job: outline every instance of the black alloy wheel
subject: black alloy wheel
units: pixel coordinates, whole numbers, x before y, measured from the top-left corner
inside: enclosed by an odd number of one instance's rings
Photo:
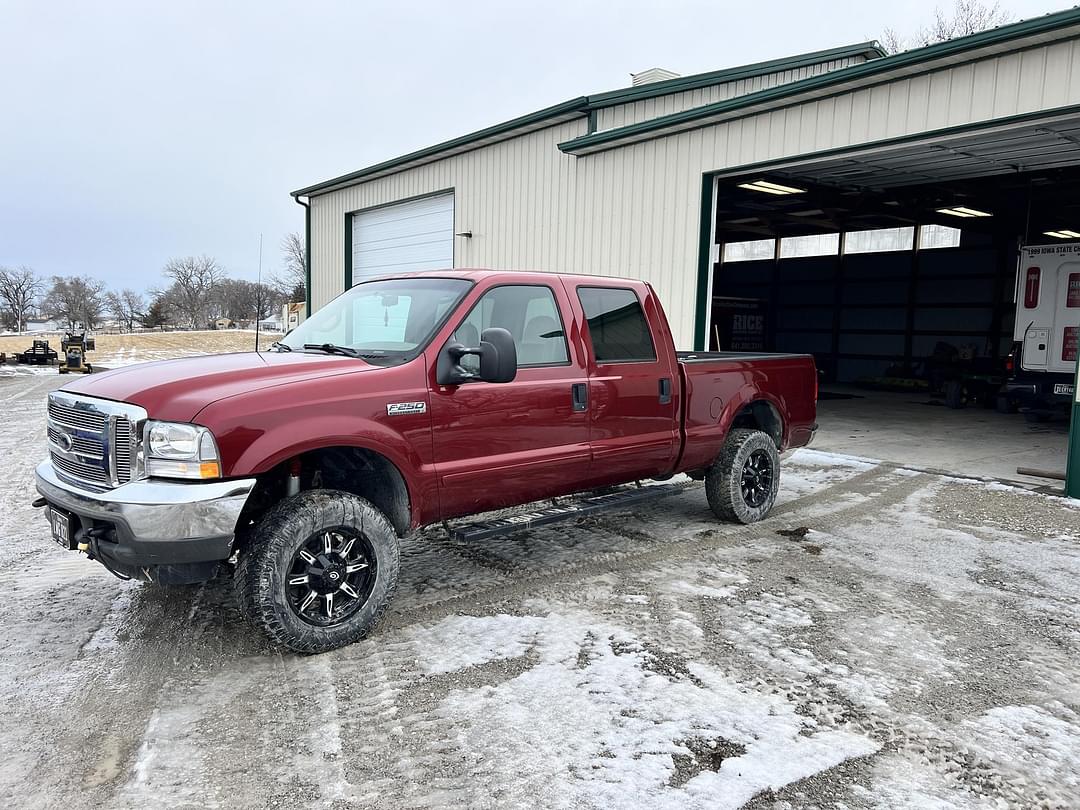
[[[748,506],[755,509],[760,507],[770,498],[772,491],[773,472],[772,461],[768,453],[763,450],[754,450],[746,460],[743,466],[741,476],[741,488],[743,499]]]
[[[234,589],[241,612],[274,643],[300,653],[320,653],[350,644],[369,634],[385,613],[396,588],[400,561],[399,538],[388,518],[369,501],[352,493],[329,489],[306,490],[279,502],[242,533],[234,578]]]
[[[377,576],[375,556],[369,544],[362,536],[347,528],[342,527],[312,534],[295,553],[286,580],[289,603],[295,613],[305,622],[322,627],[334,625],[346,620],[362,607],[371,594]]]
[[[776,501],[780,479],[780,458],[777,443],[771,435],[759,430],[743,428],[735,428],[730,431],[718,456],[705,472],[705,489],[710,508],[719,519],[747,524],[758,521],[767,516]]]

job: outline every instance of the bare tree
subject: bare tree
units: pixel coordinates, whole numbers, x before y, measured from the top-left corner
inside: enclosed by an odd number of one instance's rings
[[[126,328],[129,332],[133,331],[134,322],[141,318],[144,306],[145,306],[141,295],[131,289],[125,289],[120,292],[110,291],[105,298],[105,304],[108,310],[114,317],[120,329]]]
[[[972,34],[1008,23],[1013,19],[1012,14],[1002,8],[996,1],[989,5],[979,0],[956,0],[951,12],[946,11],[939,7],[935,10],[933,21],[928,25],[921,27],[911,35],[906,37],[899,34],[895,29],[889,28],[885,30],[879,40],[884,49],[890,53],[928,45]]]
[[[256,292],[255,313],[258,320],[264,320],[280,308],[288,299],[278,288],[265,284],[255,284]]]
[[[88,277],[65,277],[53,276],[52,286],[46,296],[45,305],[50,314],[65,321],[70,330],[74,330],[77,324],[82,324],[83,329],[92,329],[99,320],[105,305],[104,284]]]
[[[16,269],[0,267],[0,303],[6,311],[7,318],[18,332],[22,332],[25,325],[26,317],[32,309],[35,302],[44,292],[44,285],[31,268],[23,266]]]
[[[234,279],[225,279],[218,284],[218,299],[223,315],[235,322],[247,320],[253,317],[256,308],[257,292],[255,283],[246,280]]]
[[[131,289],[125,288],[121,293],[124,310],[124,316],[127,326],[129,332],[133,331],[135,321],[139,320],[142,318],[146,305],[142,295]]]
[[[194,327],[209,320],[216,303],[215,296],[216,288],[224,279],[224,272],[214,259],[205,256],[169,260],[162,273],[173,282],[165,293],[169,306],[179,314],[189,327]]]
[[[293,232],[283,237],[280,245],[283,258],[283,266],[281,271],[272,277],[272,285],[283,296],[294,302],[303,301],[306,296],[307,268],[307,258],[305,242],[299,233]]]
[[[270,285],[235,279],[226,279],[218,285],[218,297],[223,315],[234,321],[261,320],[269,316],[283,299],[281,292]]]

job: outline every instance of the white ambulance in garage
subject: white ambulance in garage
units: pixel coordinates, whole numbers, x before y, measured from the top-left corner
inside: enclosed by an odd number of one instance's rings
[[[1016,314],[1013,355],[1015,376],[1007,384],[1007,394],[1010,401],[1020,406],[1037,418],[1042,418],[1059,409],[1067,413],[1074,391],[1074,378],[1080,342],[1080,242],[1076,243],[1023,247],[1020,251],[1016,287]]]

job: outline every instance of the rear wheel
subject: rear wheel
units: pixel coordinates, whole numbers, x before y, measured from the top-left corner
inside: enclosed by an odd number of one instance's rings
[[[730,432],[718,458],[706,472],[705,485],[708,502],[715,515],[722,520],[750,523],[760,520],[768,514],[775,502],[779,486],[780,459],[776,445],[771,437],[762,431],[746,429],[737,429]]]
[[[298,652],[316,653],[343,646],[363,638],[383,615],[395,590],[399,564],[398,536],[385,516],[367,501],[349,493],[332,490],[310,490],[287,499],[265,515],[255,527],[246,550],[241,556],[234,576],[240,611],[273,641]]]

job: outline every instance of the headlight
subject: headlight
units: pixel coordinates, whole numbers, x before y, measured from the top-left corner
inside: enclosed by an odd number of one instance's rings
[[[184,423],[148,421],[145,428],[146,472],[148,476],[202,480],[220,478],[221,474],[220,456],[212,433],[206,428]]]

